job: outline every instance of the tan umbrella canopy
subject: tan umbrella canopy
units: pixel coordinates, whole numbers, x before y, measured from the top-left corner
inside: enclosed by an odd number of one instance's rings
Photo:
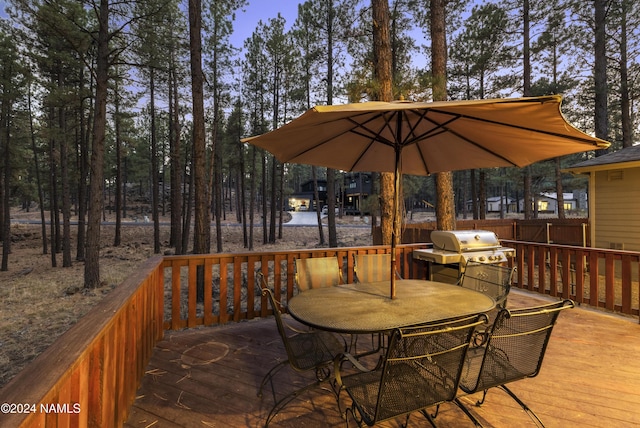
[[[560,110],[561,95],[539,97],[452,101],[427,103],[417,102],[372,102],[314,107],[282,127],[262,135],[245,140],[274,154],[279,161],[315,165],[350,171],[395,172],[397,186],[400,174],[427,175],[438,172],[493,167],[522,167],[535,162],[559,156],[609,147],[608,142],[590,136],[577,129],[566,121]],[[392,242],[392,269],[395,269],[395,238]],[[394,275],[392,275],[391,296],[394,296]],[[397,206],[397,192],[393,206]]]

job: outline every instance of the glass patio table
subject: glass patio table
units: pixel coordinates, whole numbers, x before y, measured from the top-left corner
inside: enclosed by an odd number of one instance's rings
[[[288,311],[293,318],[311,327],[328,331],[351,334],[384,332],[396,328],[486,312],[495,307],[495,301],[482,293],[455,285],[432,281],[408,279],[396,281],[396,298],[392,300],[389,296],[389,281],[367,283],[347,284],[331,287],[307,290],[296,295],[288,302]]]

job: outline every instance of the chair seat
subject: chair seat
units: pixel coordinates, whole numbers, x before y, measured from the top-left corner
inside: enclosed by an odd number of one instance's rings
[[[312,330],[311,332],[299,333],[289,337],[288,339],[292,354],[291,362],[297,369],[302,371],[311,369],[323,363],[331,363],[334,357],[345,351],[345,346],[331,333],[319,330]]]

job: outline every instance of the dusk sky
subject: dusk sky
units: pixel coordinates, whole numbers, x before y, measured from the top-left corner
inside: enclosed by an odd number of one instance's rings
[[[267,22],[269,19],[277,17],[278,11],[285,18],[286,24],[286,29],[289,29],[293,24],[297,16],[298,5],[303,2],[296,0],[287,0],[276,2],[261,0],[250,0],[248,5],[244,11],[238,11],[234,25],[234,33],[232,36],[232,43],[237,47],[241,47],[243,42],[250,36],[256,28],[259,21]]]

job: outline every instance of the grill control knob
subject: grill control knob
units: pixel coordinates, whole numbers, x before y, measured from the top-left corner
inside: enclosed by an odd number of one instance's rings
[[[478,261],[483,262],[485,261],[485,257],[483,256],[479,256],[478,259]]]

